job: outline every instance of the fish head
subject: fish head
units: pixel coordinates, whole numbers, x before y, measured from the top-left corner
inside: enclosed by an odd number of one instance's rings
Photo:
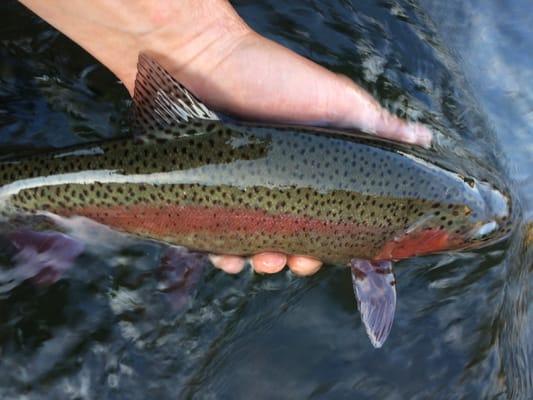
[[[512,230],[513,223],[511,201],[508,192],[488,183],[462,177],[462,183],[443,187],[442,201],[426,200],[417,204],[415,209],[416,217],[411,218],[411,223],[407,226],[392,239],[387,241],[374,259],[379,260],[395,260],[409,258],[415,256],[457,250],[475,249],[486,246],[501,240],[508,236]]]
[[[426,229],[441,232],[446,239],[442,250],[459,250],[480,248],[499,241],[508,236],[512,229],[512,215],[511,198],[508,191],[493,184],[468,178],[462,178],[464,185],[451,191],[452,195],[446,197],[446,201],[439,203],[439,207],[435,208],[432,217],[428,221]]]
[[[471,188],[471,194],[467,199],[475,199],[474,204],[466,204],[473,211],[467,215],[463,216],[462,226],[464,227],[459,233],[465,248],[478,248],[501,240],[509,235],[513,228],[512,207],[511,198],[508,191],[486,182],[477,182],[471,179],[468,183]]]

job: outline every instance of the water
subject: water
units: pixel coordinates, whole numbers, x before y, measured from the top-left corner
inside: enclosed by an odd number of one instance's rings
[[[396,267],[399,301],[395,324],[384,349],[377,351],[371,348],[356,311],[348,269],[329,267],[309,279],[297,279],[285,273],[272,277],[258,277],[248,272],[232,277],[211,269],[205,273],[186,313],[173,311],[161,290],[155,267],[164,247],[152,243],[114,239],[115,246],[105,246],[112,233],[100,232],[64,279],[49,287],[38,287],[27,282],[0,293],[0,398],[50,399],[239,398],[401,399],[406,398],[532,398],[533,313],[531,304],[532,252],[525,242],[532,243],[533,191],[533,79],[532,6],[525,0],[499,2],[379,1],[310,1],[288,2],[270,0],[261,2],[235,1],[240,14],[259,32],[334,70],[347,75],[376,95],[384,105],[398,114],[420,119],[440,132],[438,147],[460,159],[464,149],[475,156],[475,164],[503,172],[522,204],[522,226],[509,242],[474,253],[420,258],[403,262]],[[0,4],[0,151],[2,155],[35,148],[55,147],[127,134],[128,95],[113,76],[82,50],[13,1]]]

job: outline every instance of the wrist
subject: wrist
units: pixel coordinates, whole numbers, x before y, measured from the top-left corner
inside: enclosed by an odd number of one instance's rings
[[[229,43],[249,29],[235,11],[227,0],[181,0],[177,1],[157,0],[57,0],[53,2],[46,0],[19,0],[25,5],[52,25],[71,38],[111,70],[132,94],[137,67],[138,52],[144,51],[154,54],[165,67],[175,70],[185,65],[207,50],[221,49],[224,43]]]
[[[218,60],[224,58],[239,39],[252,31],[226,0],[181,0],[178,4],[170,9],[153,9],[150,17],[151,29],[134,33],[134,39],[138,47],[138,52],[143,51],[150,53],[172,73],[178,74],[183,68],[194,67],[197,73],[202,73],[206,67],[216,65]]]

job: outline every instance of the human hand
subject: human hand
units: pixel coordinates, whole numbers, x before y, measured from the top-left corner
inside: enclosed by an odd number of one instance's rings
[[[249,119],[308,124],[318,124],[349,128],[357,128],[379,136],[429,147],[432,136],[430,131],[422,125],[405,121],[389,113],[371,95],[347,78],[333,73],[284,47],[261,36],[249,28],[226,0],[185,0],[170,3],[163,0],[96,0],[92,2],[81,0],[59,0],[53,4],[43,0],[22,0],[28,7],[69,36],[97,58],[119,77],[129,91],[133,93],[138,54],[142,51],[148,52],[183,84],[207,104],[217,110]],[[309,275],[318,271],[322,263],[314,258],[271,252],[254,255],[250,260],[254,270],[260,273],[278,273],[286,264],[297,275]],[[234,256],[211,256],[213,264],[229,273],[237,273],[244,267],[245,259]]]
[[[231,22],[227,21],[213,27],[215,41],[206,46],[190,44],[187,50],[191,57],[182,59],[180,64],[167,63],[176,67],[170,72],[205,102],[216,109],[248,118],[300,123],[318,122],[343,127],[354,127],[392,139],[424,145],[428,145],[432,134],[422,125],[408,123],[388,113],[370,95],[347,78],[335,74],[250,30],[236,15],[231,15]],[[321,262],[313,258],[272,252],[264,252],[251,257],[250,261],[255,271],[261,273],[277,273],[286,265],[297,275],[311,275],[319,270]],[[244,258],[233,256],[211,256],[213,264],[230,273],[240,272],[245,265]],[[201,54],[192,49],[203,48]]]

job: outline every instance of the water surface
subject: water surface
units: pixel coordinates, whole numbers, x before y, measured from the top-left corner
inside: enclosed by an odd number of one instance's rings
[[[513,187],[522,209],[522,225],[510,241],[478,252],[418,258],[397,265],[398,305],[395,324],[385,347],[377,352],[370,346],[356,310],[348,269],[329,267],[309,279],[297,279],[286,273],[264,278],[247,272],[232,277],[211,269],[204,274],[187,311],[175,312],[166,300],[156,268],[164,247],[150,242],[114,239],[115,245],[106,246],[110,232],[100,232],[65,277],[51,287],[37,287],[28,282],[0,291],[0,398],[140,399],[151,398],[291,399],[532,398],[533,314],[530,300],[532,256],[530,247],[533,212],[533,79],[532,6],[525,0],[500,2],[380,1],[352,1],[328,0],[291,2],[268,0],[260,2],[234,1],[239,13],[258,31],[333,70],[347,75],[374,94],[382,104],[399,115],[427,122],[439,133],[438,149],[458,162],[478,167],[479,175],[500,174]],[[0,156],[36,148],[57,147],[128,134],[128,95],[115,78],[89,55],[17,3],[9,1],[0,4]],[[475,155],[473,160],[463,160],[465,152]],[[8,265],[4,254],[0,254],[0,265]]]

